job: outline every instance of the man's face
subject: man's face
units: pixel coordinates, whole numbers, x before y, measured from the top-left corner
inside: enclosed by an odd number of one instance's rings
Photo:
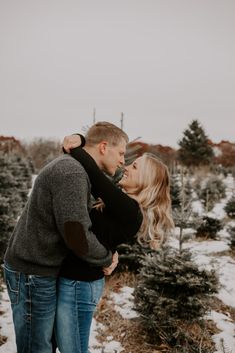
[[[112,176],[114,175],[118,167],[120,167],[124,165],[125,161],[124,157],[126,150],[126,141],[122,138],[119,144],[115,146],[111,145],[108,143],[106,144],[104,153],[101,160],[102,168],[106,173]]]

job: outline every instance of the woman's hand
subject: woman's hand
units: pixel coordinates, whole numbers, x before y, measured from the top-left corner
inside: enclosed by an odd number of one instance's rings
[[[93,205],[92,208],[96,208],[95,209],[102,212],[105,206],[105,205],[101,198],[98,198]]]
[[[65,136],[63,140],[63,146],[64,150],[68,153],[70,153],[70,149],[72,149],[81,146],[82,143],[81,138],[79,135],[68,135],[70,136]]]
[[[103,271],[106,276],[108,275],[112,275],[111,274],[117,266],[118,264],[118,252],[116,251],[113,255],[112,260],[112,264],[108,267],[103,267]]]

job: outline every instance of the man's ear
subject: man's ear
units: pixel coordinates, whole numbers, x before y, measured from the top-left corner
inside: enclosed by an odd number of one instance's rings
[[[101,141],[99,144],[99,150],[102,155],[103,155],[106,153],[107,147],[107,143],[108,145],[107,141]]]

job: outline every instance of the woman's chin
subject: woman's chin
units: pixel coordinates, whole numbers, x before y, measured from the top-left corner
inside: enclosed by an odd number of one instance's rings
[[[119,183],[119,186],[123,188],[124,186],[125,188],[125,179],[123,178],[119,181],[118,185]]]
[[[125,182],[121,182],[120,180],[119,185],[124,193],[127,193]],[[128,187],[127,188],[128,190]]]

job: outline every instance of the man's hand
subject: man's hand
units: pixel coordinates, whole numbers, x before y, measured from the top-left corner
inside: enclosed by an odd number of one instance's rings
[[[111,274],[117,266],[118,264],[118,255],[117,250],[113,255],[112,260],[112,264],[108,267],[103,267],[103,271],[106,276],[108,275],[112,275]]]
[[[80,146],[82,141],[81,142],[81,137],[78,135],[68,135],[70,136],[65,136],[63,140],[63,147],[67,153],[70,153],[70,149],[72,149]]]

